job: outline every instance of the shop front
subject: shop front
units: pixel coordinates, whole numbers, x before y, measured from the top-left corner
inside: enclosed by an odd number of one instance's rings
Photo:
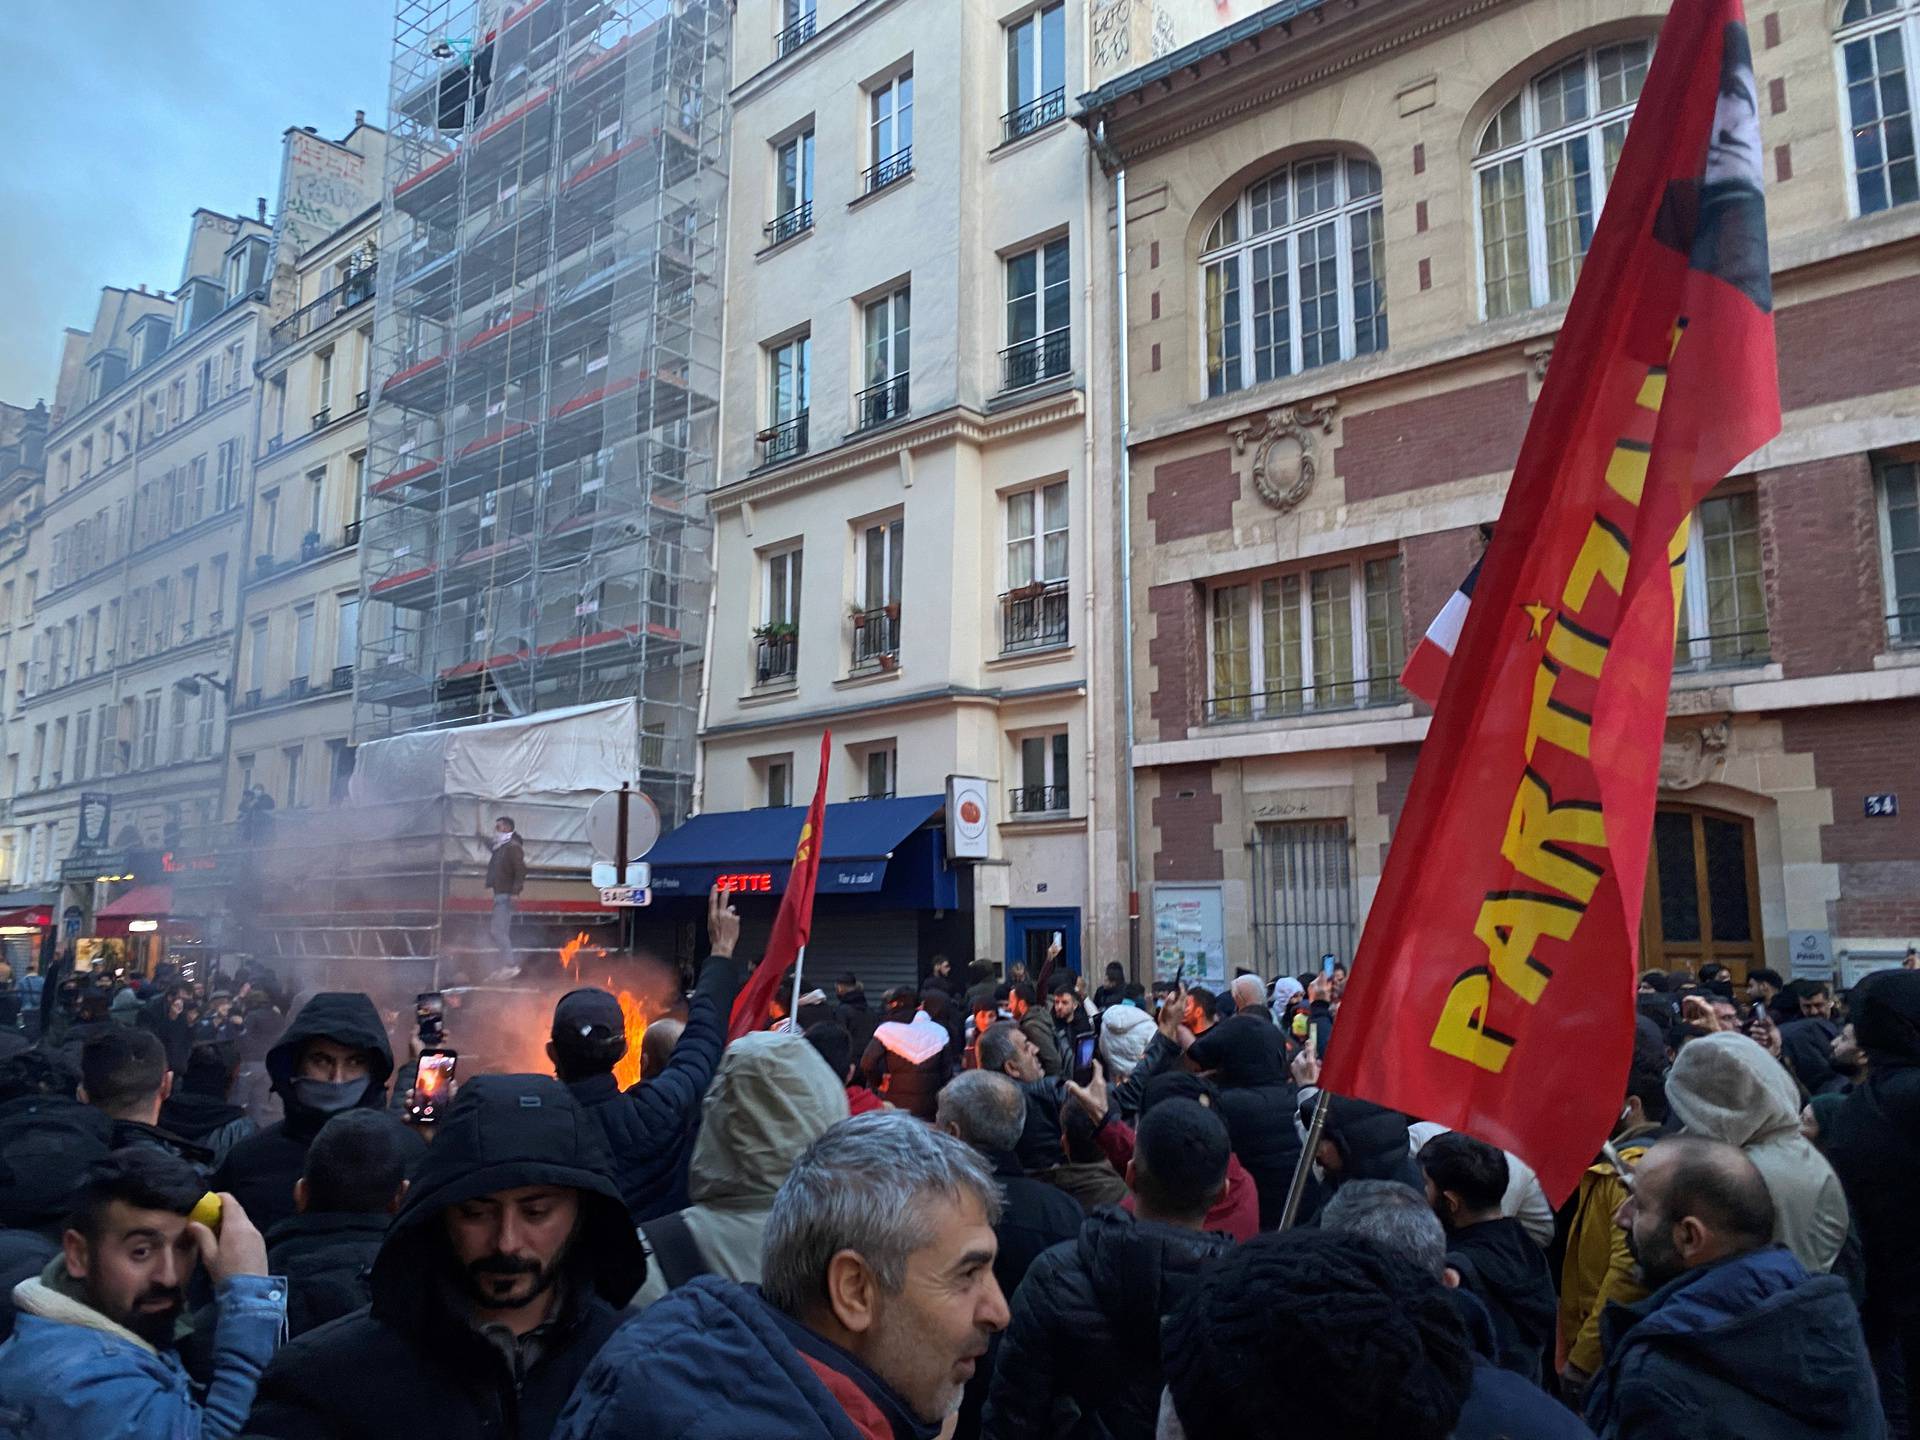
[[[874,1003],[892,986],[919,986],[935,954],[946,954],[961,972],[974,949],[971,869],[948,860],[942,794],[830,804],[826,807],[813,924],[806,961],[807,987],[831,990],[832,978],[849,970],[860,977]],[[718,885],[742,913],[742,955],[758,958],[785,890],[807,811],[802,807],[699,814],[661,839],[649,854],[654,902],[644,927],[667,926],[704,914],[707,894]]]
[[[14,891],[0,894],[0,958],[8,962],[16,979],[43,965],[50,954],[59,908],[59,894],[56,889]]]

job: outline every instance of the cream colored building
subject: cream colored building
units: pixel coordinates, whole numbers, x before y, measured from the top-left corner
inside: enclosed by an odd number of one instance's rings
[[[1272,6],[1121,75],[1085,99],[1084,124],[1106,138],[1113,182],[1124,169],[1134,578],[1132,597],[1139,866],[1162,958],[1217,943],[1225,963],[1296,972],[1358,940],[1428,722],[1394,682],[1407,652],[1473,563],[1501,501],[1666,5],[1655,0],[1355,0]],[[1920,720],[1920,349],[1920,193],[1903,114],[1880,110],[1920,53],[1920,4],[1786,0],[1749,8],[1766,165],[1785,432],[1703,502],[1694,529],[1643,935],[1647,964],[1834,965],[1843,980],[1898,957],[1920,930],[1920,820],[1900,811]],[[1114,314],[1110,274],[1097,313]]]
[[[751,0],[736,10],[727,322],[721,481],[713,496],[717,582],[710,644],[701,808],[707,813],[807,803],[823,727],[834,732],[828,800],[941,795],[954,774],[989,781],[990,857],[961,863],[958,914],[917,915],[869,897],[869,911],[840,918],[825,894],[816,950],[870,963],[870,974],[911,980],[930,954],[1037,960],[1057,931],[1073,959],[1113,944],[1112,914],[1093,909],[1091,876],[1102,831],[1112,849],[1111,793],[1090,782],[1112,742],[1089,728],[1088,690],[1099,665],[1090,642],[1102,568],[1091,559],[1107,471],[1092,459],[1087,383],[1090,275],[1109,233],[1090,204],[1095,171],[1067,109],[1089,76],[1085,4],[1010,0],[823,0],[819,7]]]
[[[18,613],[31,624],[30,645],[15,643],[6,778],[13,805],[15,885],[65,885],[63,903],[87,916],[107,895],[103,876],[125,876],[135,852],[157,852],[189,825],[212,818],[218,795],[226,716],[217,688],[230,674],[253,433],[252,368],[262,335],[269,228],[262,219],[199,211],[192,216],[180,286],[171,295],[106,288],[90,332],[70,335],[56,405],[61,419],[48,436],[45,503],[33,523]],[[111,800],[111,827],[80,834],[83,793]],[[90,828],[106,815],[97,804],[89,810]]]
[[[342,799],[352,763],[350,740],[360,597],[359,531],[365,484],[378,206],[374,206],[301,252],[294,265],[294,309],[270,327],[259,368],[261,416],[243,590],[243,614],[225,792],[229,813],[251,786],[262,786],[280,809],[327,806]]]

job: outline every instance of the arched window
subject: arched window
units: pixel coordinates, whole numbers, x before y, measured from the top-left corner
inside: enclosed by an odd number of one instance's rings
[[[1651,40],[1635,40],[1587,51],[1534,78],[1491,119],[1479,140],[1474,165],[1478,195],[1484,314],[1491,320],[1566,299],[1571,295],[1626,136],[1629,120],[1644,82],[1652,50]]]
[[[1866,215],[1920,199],[1920,176],[1917,172],[1910,70],[1911,59],[1920,49],[1920,0],[1847,0],[1837,35],[1845,108],[1852,137],[1850,160],[1858,214]]]
[[[1209,233],[1202,258],[1206,327],[1207,393],[1215,396],[1386,347],[1387,333],[1381,186],[1379,168],[1364,160],[1327,156],[1283,166],[1246,190],[1221,214]]]

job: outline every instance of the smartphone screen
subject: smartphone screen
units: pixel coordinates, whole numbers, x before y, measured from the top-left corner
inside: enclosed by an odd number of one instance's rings
[[[438,1120],[448,1100],[457,1062],[457,1054],[451,1050],[427,1051],[421,1055],[411,1101],[408,1107],[408,1118],[416,1123],[433,1123]]]
[[[1095,1048],[1095,1036],[1090,1033],[1080,1036],[1075,1043],[1074,1069],[1076,1082],[1084,1084],[1091,1079]]]
[[[1322,975],[1330,979],[1334,972],[1336,965],[1336,957],[1330,954],[1322,956]]]

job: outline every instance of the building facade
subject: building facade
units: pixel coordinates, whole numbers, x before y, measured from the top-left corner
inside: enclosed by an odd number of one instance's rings
[[[958,927],[931,913],[954,900],[868,898],[816,947],[909,983],[930,952],[1038,961],[1057,934],[1072,963],[1099,939],[1090,901],[1097,831],[1113,824],[1091,775],[1104,745],[1088,724],[1097,574],[1092,525],[1105,471],[1089,462],[1089,276],[1105,234],[1090,207],[1094,172],[1067,105],[1089,73],[1085,4],[859,0],[780,5],[760,0],[737,8],[731,116],[733,179],[720,486],[713,497],[717,583],[705,714],[702,808],[708,813],[803,805],[811,798],[822,729],[832,729],[830,801],[943,795],[952,775],[986,780],[987,857],[959,866]]]
[[[1306,0],[1261,11],[1113,79],[1083,99],[1083,122],[1107,144],[1110,177],[1124,169],[1133,586],[1135,839],[1157,966],[1298,973],[1356,944],[1419,754],[1428,716],[1396,681],[1410,648],[1474,563],[1498,510],[1665,13],[1654,0],[1357,0],[1334,8]],[[1899,813],[1920,717],[1920,509],[1920,344],[1903,317],[1920,304],[1920,203],[1901,78],[1920,47],[1915,0],[1762,0],[1749,6],[1764,137],[1785,431],[1702,502],[1692,527],[1642,939],[1645,964],[1834,968],[1843,980],[1899,957],[1920,929],[1920,822]]]
[[[246,562],[242,571],[243,611],[225,789],[227,819],[252,787],[263,787],[278,810],[328,806],[342,800],[352,764],[352,698],[360,600],[359,534],[367,460],[378,210],[377,205],[301,252],[293,267],[292,312],[270,325],[259,366],[261,412]]]
[[[45,472],[45,441],[51,419],[44,400],[31,407],[0,404],[0,688],[13,673],[13,651],[16,644],[29,644],[29,630],[21,613],[31,527],[43,499]],[[9,929],[32,930],[11,912],[27,911],[44,899],[49,909],[51,896],[32,896],[13,889],[15,831],[10,824],[12,792],[0,796],[0,886],[16,897],[11,901],[0,895],[0,952],[16,959],[35,948],[36,935],[8,933]],[[14,693],[0,693],[0,754],[9,753],[7,726],[15,721],[17,710]]]
[[[91,331],[69,344],[80,363],[63,364],[57,423],[48,435],[45,501],[31,525],[19,613],[32,624],[30,645],[12,658],[17,722],[8,727],[7,779],[12,796],[16,885],[61,885],[61,913],[71,936],[86,924],[113,884],[127,877],[133,853],[161,852],[186,825],[211,820],[217,803],[226,716],[221,694],[231,674],[253,431],[253,370],[263,318],[269,229],[264,220],[200,210],[192,218],[180,287],[170,295],[107,288]]]

